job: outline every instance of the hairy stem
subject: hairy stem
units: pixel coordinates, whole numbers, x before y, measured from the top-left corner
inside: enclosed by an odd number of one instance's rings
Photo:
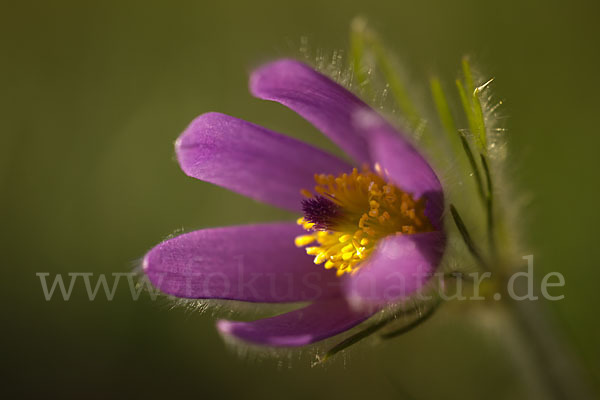
[[[538,390],[544,392],[543,398],[550,398],[558,400],[569,399],[591,399],[595,398],[585,376],[584,369],[572,352],[568,345],[568,341],[562,337],[547,308],[547,303],[542,300],[515,300],[506,295],[503,305],[508,315],[508,321],[514,333],[516,344],[521,349],[512,349],[516,359],[519,363],[524,375],[533,373],[538,381],[537,383],[530,383],[531,386],[537,385]]]

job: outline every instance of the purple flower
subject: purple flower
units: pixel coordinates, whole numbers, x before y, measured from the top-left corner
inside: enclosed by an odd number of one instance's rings
[[[383,307],[413,294],[425,284],[440,262],[445,245],[442,217],[444,200],[441,184],[429,164],[401,134],[355,95],[305,64],[292,60],[279,60],[259,68],[250,77],[250,91],[258,98],[279,102],[298,113],[331,139],[355,161],[355,166],[314,147],[251,123],[218,113],[203,114],[194,120],[175,143],[180,168],[189,176],[216,184],[247,196],[304,215],[298,221],[205,229],[181,235],[158,244],[144,257],[143,268],[150,281],[163,292],[176,297],[199,299],[223,299],[263,303],[308,302],[307,306],[276,316],[249,322],[219,320],[217,326],[220,332],[253,344],[290,347],[307,345],[343,332],[367,319]]]

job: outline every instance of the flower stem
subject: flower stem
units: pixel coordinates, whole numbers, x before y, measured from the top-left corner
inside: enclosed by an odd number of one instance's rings
[[[560,334],[550,316],[544,301],[518,300],[506,296],[502,304],[507,312],[509,328],[513,333],[514,341],[509,345],[525,376],[529,375],[531,379],[530,386],[534,386],[543,394],[542,398],[549,398],[558,400],[569,399],[591,399],[595,398],[585,376],[584,370],[568,346],[568,342]],[[534,378],[538,382],[533,382]]]

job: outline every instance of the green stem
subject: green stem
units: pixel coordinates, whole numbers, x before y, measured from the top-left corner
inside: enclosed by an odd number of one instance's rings
[[[591,399],[595,398],[585,376],[584,370],[569,348],[565,339],[561,337],[554,324],[550,319],[544,301],[516,300],[507,297],[503,303],[510,317],[509,322],[512,326],[516,339],[520,343],[517,356],[525,373],[533,372],[538,377],[538,389],[546,392],[543,398],[552,398],[557,400],[570,399]],[[531,367],[535,371],[528,371]]]

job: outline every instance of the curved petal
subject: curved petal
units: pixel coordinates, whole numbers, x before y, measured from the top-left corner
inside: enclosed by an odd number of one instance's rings
[[[329,78],[321,74],[305,64],[291,59],[283,59],[265,65],[254,71],[250,78],[250,91],[256,97],[267,100],[276,101],[293,110],[310,122],[359,163],[371,164],[366,139],[353,123],[353,115],[360,110],[371,110],[368,106],[353,94]]]
[[[303,249],[295,248],[294,237],[304,232],[295,223],[277,223],[205,229],[184,234],[162,242],[147,253],[143,261],[143,269],[153,285],[167,294],[179,297],[192,298],[228,299],[252,302],[268,302],[272,303],[306,301],[340,296],[339,281],[333,272],[314,265]]]
[[[180,166],[187,175],[218,185],[263,202],[269,203],[293,211],[301,211],[301,189],[312,189],[314,185],[314,172],[322,172],[336,174],[349,171],[353,168],[342,160],[312,146],[245,121],[219,113],[207,113],[196,118],[181,135],[176,142],[176,153]]]
[[[294,60],[282,59],[265,65],[254,72],[250,79],[250,89],[253,95],[259,98],[278,102],[293,110],[309,121],[358,162],[370,164],[377,162],[388,171],[390,179],[401,188],[419,197],[427,195],[428,201],[426,213],[434,226],[441,230],[441,218],[443,210],[443,198],[441,184],[429,164],[409,142],[382,117],[353,94],[332,80],[316,71],[307,65]]]
[[[227,335],[255,344],[279,347],[295,347],[307,345],[341,333],[364,321],[373,314],[369,312],[352,310],[343,298],[335,300],[316,302],[306,307],[276,316],[249,322],[241,322],[222,320],[217,321],[217,328],[222,334]]]
[[[417,292],[431,277],[440,262],[446,242],[445,235],[441,232],[429,232],[409,235],[393,236],[384,239],[365,266],[360,269],[356,275],[345,281],[345,287],[346,297],[353,306],[360,308],[374,306],[380,306],[398,301]]]
[[[369,141],[371,156],[382,168],[390,181],[403,190],[412,194],[418,198],[425,196],[427,200],[425,213],[429,220],[440,231],[442,227],[442,216],[444,208],[444,199],[441,183],[427,160],[404,138],[378,114],[373,112],[357,115],[357,123],[365,132],[370,139]]]

